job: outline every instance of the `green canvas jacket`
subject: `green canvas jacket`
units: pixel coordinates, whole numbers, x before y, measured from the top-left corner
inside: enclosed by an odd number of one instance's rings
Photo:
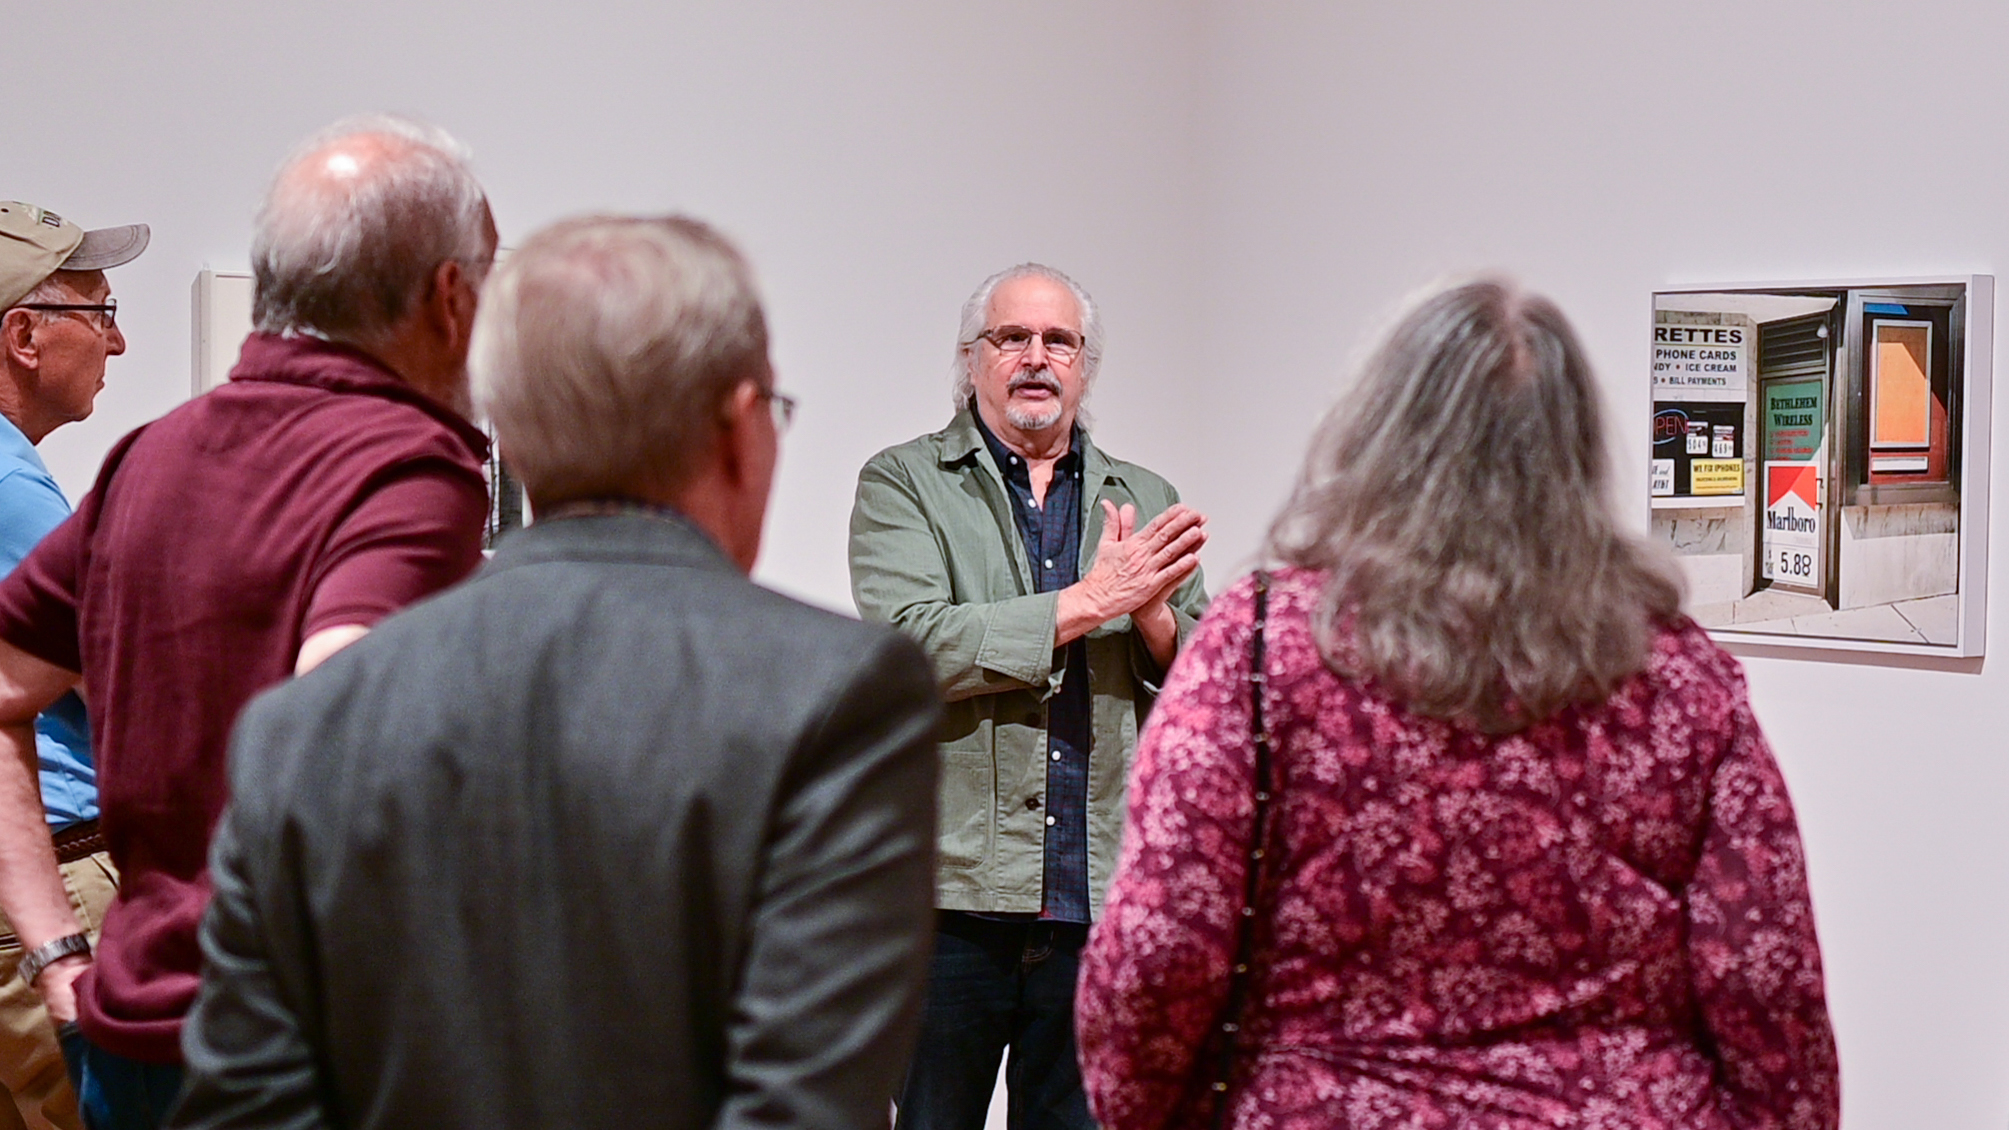
[[[1042,906],[1044,811],[1032,802],[1046,790],[1046,704],[1065,676],[1054,645],[1058,592],[1036,593],[1003,478],[966,407],[945,429],[883,451],[862,468],[850,525],[849,558],[853,595],[862,617],[893,624],[919,642],[933,664],[947,710],[940,745],[937,907],[984,913],[1037,913]],[[1126,614],[1097,628],[1086,637],[1092,711],[1088,788],[1090,912],[1098,918],[1120,842],[1129,758],[1162,676]],[[1104,521],[1100,500],[1136,505],[1139,527],[1179,499],[1169,482],[1139,466],[1110,458],[1084,439],[1080,573],[1090,570]],[[1197,571],[1171,598],[1182,646],[1207,603],[1203,580]]]

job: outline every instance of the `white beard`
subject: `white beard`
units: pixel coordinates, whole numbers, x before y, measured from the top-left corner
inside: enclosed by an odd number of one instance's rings
[[[1012,426],[1022,431],[1031,432],[1044,431],[1058,424],[1063,412],[1063,405],[1054,401],[1047,410],[1041,411],[1013,404],[1006,407],[1005,417]]]

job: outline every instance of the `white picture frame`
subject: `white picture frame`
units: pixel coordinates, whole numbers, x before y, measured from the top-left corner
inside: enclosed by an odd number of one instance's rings
[[[1985,654],[1994,299],[1992,275],[1669,284],[1654,292],[1648,528],[1681,559],[1691,590],[1688,611],[1717,641],[1787,654],[1842,653],[1975,659]],[[1867,338],[1883,322],[1930,326],[1931,443],[1901,461],[1871,450]],[[1736,428],[1737,405],[1744,405],[1739,468],[1713,459],[1692,480],[1721,493],[1735,472],[1742,492],[1712,496],[1693,492],[1674,433],[1705,417],[1717,433]],[[1670,333],[1723,339],[1720,350],[1669,339]],[[1695,374],[1713,363],[1722,376]]]

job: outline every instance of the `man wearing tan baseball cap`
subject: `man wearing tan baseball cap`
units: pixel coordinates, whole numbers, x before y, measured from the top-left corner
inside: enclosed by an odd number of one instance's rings
[[[103,380],[105,357],[124,352],[125,340],[116,325],[116,308],[104,270],[129,262],[146,249],[151,233],[145,224],[87,231],[47,209],[16,201],[0,201],[0,349],[0,411],[34,445],[60,425],[87,417]]]
[[[139,224],[87,231],[49,210],[17,201],[0,201],[0,309],[10,308],[23,301],[38,286],[57,272],[82,273],[100,271],[130,262],[146,249],[151,234],[147,225]]]
[[[46,534],[69,516],[69,503],[34,448],[56,427],[89,415],[109,357],[125,350],[104,270],[131,261],[146,248],[150,232],[144,224],[88,231],[54,213],[22,202],[0,201],[0,575],[11,571]],[[99,832],[96,778],[84,705],[72,692],[39,715],[35,728],[41,798],[65,886],[95,944],[98,926],[116,891],[117,876]],[[25,956],[10,923],[0,917],[0,1130],[71,1130],[81,1123],[52,1022],[32,981],[38,962]]]

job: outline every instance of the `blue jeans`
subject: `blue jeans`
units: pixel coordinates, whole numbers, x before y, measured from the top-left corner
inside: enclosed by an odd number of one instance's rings
[[[1007,1048],[1008,1130],[1095,1130],[1082,1090],[1076,1053],[1073,1005],[1079,954],[1087,938],[1087,925],[1055,922],[990,920],[953,912],[940,913],[920,1040],[899,1098],[896,1130],[983,1130],[1002,1055]]]
[[[90,1043],[72,1022],[59,1025],[59,1040],[86,1130],[160,1130],[180,1096],[184,1069],[180,1065],[144,1063],[111,1053]]]

